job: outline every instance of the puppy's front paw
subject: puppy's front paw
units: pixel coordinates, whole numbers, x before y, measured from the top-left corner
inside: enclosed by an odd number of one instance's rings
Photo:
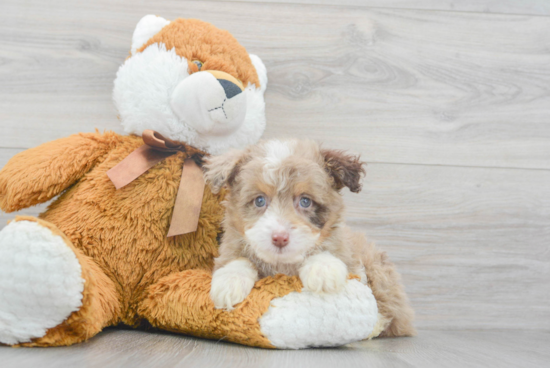
[[[335,257],[328,252],[324,252],[319,254],[309,257],[304,263],[300,269],[299,275],[304,287],[308,290],[319,293],[334,293],[340,291],[344,288],[347,278],[348,271],[346,265],[339,259]]]
[[[258,272],[250,261],[246,259],[237,259],[227,264],[214,272],[212,279],[210,295],[217,309],[223,309],[232,310],[233,306],[243,301],[249,294],[258,278]]]

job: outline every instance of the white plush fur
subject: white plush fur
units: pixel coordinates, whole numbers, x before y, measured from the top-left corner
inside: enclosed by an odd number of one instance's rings
[[[367,338],[373,330],[378,318],[378,310],[376,301],[369,287],[356,280],[349,280],[342,291],[336,294],[320,294],[304,289],[300,293],[294,292],[280,298],[273,299],[268,310],[259,320],[262,332],[275,347],[283,349],[298,349],[310,347],[321,347],[338,346]]]
[[[210,294],[216,308],[222,309],[232,310],[235,305],[243,301],[249,294],[258,278],[258,272],[249,260],[242,258],[235,260],[220,268],[213,273],[211,289]]]
[[[130,58],[119,68],[114,84],[113,98],[120,115],[122,124],[126,132],[141,135],[144,130],[153,129],[170,138],[189,136],[195,134],[190,127],[180,123],[169,104],[169,100],[173,90],[180,82],[189,75],[187,61],[176,54],[174,50],[166,50],[164,44],[153,44],[142,52]]]
[[[259,81],[261,85],[260,89],[262,93],[264,93],[266,89],[268,83],[267,72],[266,68],[262,61],[257,55],[253,54],[249,54],[250,60],[251,58],[252,63],[256,70],[259,77]]]
[[[333,293],[338,292],[344,288],[347,278],[348,271],[345,263],[328,252],[323,252],[307,258],[299,270],[299,275],[305,289],[317,293]]]
[[[159,16],[151,15],[146,15],[137,24],[132,37],[132,41],[131,52],[133,56],[136,52],[136,50],[142,46],[152,37],[159,32],[162,28],[171,22]]]
[[[170,104],[173,110],[180,120],[185,122],[194,129],[202,137],[207,139],[217,136],[226,136],[236,131],[240,126],[244,120],[246,113],[246,95],[241,93],[227,100],[223,87],[211,73],[205,71],[195,73],[189,76],[179,83],[172,94]]]
[[[189,77],[187,60],[177,55],[174,50],[166,50],[165,44],[152,44],[143,51],[132,56],[118,70],[114,85],[113,98],[126,133],[140,135],[146,129],[152,129],[173,140],[185,142],[213,154],[220,154],[232,148],[243,148],[258,141],[265,128],[265,112],[264,93],[267,82],[266,68],[257,56],[250,55],[253,64],[258,72],[261,88],[249,84],[238,98],[227,104],[228,111],[240,104],[239,100],[246,101],[246,114],[243,121],[238,127],[234,127],[221,134],[215,134],[215,131],[204,129],[209,123],[208,119],[190,122],[185,120],[188,116],[202,116],[206,118],[213,118],[207,111],[198,111],[193,114],[177,114],[171,106],[174,90],[184,79]],[[193,104],[195,109],[205,109],[204,104]],[[203,127],[202,133],[196,129],[197,125]],[[176,92],[176,99],[183,100]]]
[[[256,221],[252,227],[245,231],[245,235],[247,242],[252,249],[254,254],[264,262],[275,265],[278,264],[298,264],[303,262],[309,250],[313,249],[321,233],[313,233],[308,226],[291,226],[291,224],[283,215],[279,213],[277,203],[272,203],[258,221]],[[281,249],[272,244],[272,234],[278,232],[285,232],[289,234],[289,244]]]
[[[9,223],[0,233],[0,343],[13,344],[31,341],[31,339],[44,336],[47,330],[60,324],[73,312],[80,308],[85,281],[81,278],[81,267],[75,255],[60,236],[53,235],[51,231],[34,222],[21,221]]]

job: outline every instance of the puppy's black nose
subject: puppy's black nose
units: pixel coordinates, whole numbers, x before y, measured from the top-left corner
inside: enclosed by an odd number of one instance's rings
[[[273,245],[279,248],[283,248],[288,245],[289,239],[289,235],[288,233],[283,231],[284,232],[274,232],[272,235],[272,241]]]
[[[241,93],[242,91],[240,87],[234,83],[228,80],[224,79],[217,79],[223,88],[225,92],[227,99],[229,99]]]

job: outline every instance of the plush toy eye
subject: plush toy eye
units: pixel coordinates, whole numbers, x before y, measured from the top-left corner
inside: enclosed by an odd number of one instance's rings
[[[199,71],[200,71],[203,65],[203,63],[202,62],[198,60],[193,60],[195,61],[191,61],[196,65],[197,65]]]
[[[310,198],[306,197],[301,197],[299,203],[302,208],[309,208],[311,206],[312,200]]]
[[[265,206],[266,204],[266,200],[264,196],[259,196],[255,198],[254,202],[256,207],[260,208]]]

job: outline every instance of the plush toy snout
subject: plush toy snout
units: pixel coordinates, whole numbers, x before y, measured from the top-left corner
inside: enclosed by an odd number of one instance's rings
[[[180,82],[173,91],[170,102],[173,112],[184,122],[192,127],[202,136],[222,136],[230,134],[239,128],[244,121],[246,115],[247,103],[243,87],[240,81],[228,74],[220,71],[203,71],[194,73]]]

